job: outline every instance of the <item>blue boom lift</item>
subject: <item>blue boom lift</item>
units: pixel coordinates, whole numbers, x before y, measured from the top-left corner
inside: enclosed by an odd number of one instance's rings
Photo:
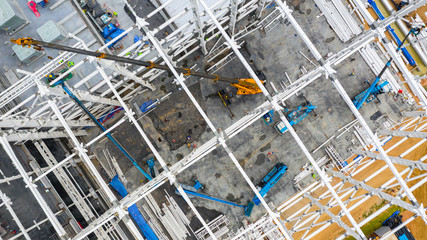
[[[398,227],[402,224],[402,217],[403,216],[399,215],[400,211],[396,211],[387,219],[382,223],[383,226],[387,226],[391,229],[394,229]],[[412,234],[408,229],[406,226],[402,227],[393,234],[400,240],[415,240],[414,236]]]
[[[260,188],[259,192],[262,197],[264,197],[267,193],[280,179],[284,174],[287,171],[288,167],[281,162],[278,162],[262,180],[258,186]],[[254,204],[258,206],[260,203],[259,197],[255,196],[252,200]]]
[[[65,80],[66,81],[72,77],[73,76],[69,74],[63,79],[61,79],[51,86],[51,87],[55,87],[56,86],[61,85],[66,94],[70,96],[70,97],[86,114],[95,124],[97,126],[105,133],[106,129],[92,114],[84,105],[72,92],[65,84]],[[110,139],[119,149],[133,164],[149,181],[153,178],[143,170],[134,159],[118,141],[109,133],[105,134],[109,140]],[[46,80],[49,83],[56,79],[58,76],[53,73],[48,76],[46,76]]]
[[[355,100],[354,105],[355,103],[356,108],[359,109],[363,106],[363,104],[367,99],[370,95],[371,96],[374,91],[374,89],[378,87],[377,85],[381,78],[384,73],[391,64],[393,60],[391,56],[381,71],[375,79],[374,81],[368,89],[364,91],[364,95],[360,96],[359,100]],[[396,52],[399,52],[402,48],[403,44],[411,33],[415,35],[419,34],[420,30],[421,29],[416,28],[412,29],[411,29],[400,44],[396,50]]]
[[[204,189],[204,188],[198,180],[195,180],[195,185],[193,186],[189,186],[184,184],[180,184],[182,187],[185,193],[191,196],[197,197],[217,202],[229,205],[243,208],[245,211],[245,215],[249,217],[251,213],[254,205],[251,201],[247,206],[238,204],[234,202],[210,196],[197,192],[196,191],[200,189]],[[176,194],[180,195],[180,193],[176,189]]]
[[[395,40],[397,44],[400,47],[406,39],[406,36],[402,43],[392,27],[389,25],[387,25],[386,28]],[[403,48],[401,48],[403,54],[411,66],[415,66],[416,65],[415,61],[408,51],[404,46]],[[371,5],[375,12],[381,20],[384,20],[385,18],[377,6],[374,0],[368,0],[368,3]]]
[[[314,106],[309,102],[304,106],[302,105],[295,109],[290,109],[286,108],[283,110],[286,115],[287,113],[287,119],[288,119],[291,126],[292,126],[298,123],[308,116],[308,114],[318,107]],[[280,122],[275,125],[277,131],[282,134],[287,131],[287,127],[285,125],[281,120]]]
[[[155,175],[155,168],[154,170],[155,163],[154,165],[154,160],[155,159],[151,158],[147,160],[147,162],[150,172],[151,177],[153,177],[154,179]]]
[[[367,104],[368,103],[375,99],[377,95],[381,94],[385,92],[384,87],[388,85],[388,81],[384,81],[384,82],[375,86],[370,94],[366,99]],[[366,93],[369,89],[369,88],[364,91],[356,96],[353,101],[354,105],[357,106],[358,106],[358,104],[363,98]]]

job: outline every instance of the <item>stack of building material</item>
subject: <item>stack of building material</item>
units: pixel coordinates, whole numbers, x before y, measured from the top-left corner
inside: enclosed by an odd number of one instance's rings
[[[146,200],[148,204],[149,208],[143,206],[144,210],[144,214],[148,215],[146,219],[150,219],[147,221],[151,227],[161,239],[169,239],[163,231],[163,227],[167,231],[172,240],[184,240],[191,235],[188,229],[190,229],[190,222],[172,197],[169,196],[166,191],[165,199],[166,197],[167,202],[162,204],[162,209],[160,209],[155,199],[149,194],[147,195]]]
[[[378,54],[373,47],[369,44],[362,47],[359,51],[360,55],[361,55],[367,64],[371,69],[373,71],[374,75],[378,75],[384,67],[386,62],[382,60]],[[380,82],[377,84],[381,84],[383,81],[387,80],[389,84],[384,87],[385,92],[386,91],[397,92],[401,89],[400,86],[397,81],[392,74],[389,69],[387,69],[382,76]],[[374,76],[372,80],[373,82],[374,78]]]
[[[325,16],[328,22],[333,29],[337,34],[341,41],[346,42],[356,35],[361,34],[362,30],[357,23],[350,13],[348,8],[345,6],[341,0],[333,0],[329,1],[325,0],[314,0],[314,1]]]
[[[159,221],[158,221],[161,211],[153,197],[149,194],[148,194],[145,199],[148,204],[148,208],[146,204],[143,204],[142,207],[145,210],[141,212],[146,220],[147,218],[147,222],[152,229],[159,238],[160,239],[168,239],[168,238],[164,232]]]
[[[294,180],[294,184],[296,185],[302,180],[306,177],[310,175],[314,172],[313,166],[310,164],[309,166],[307,162],[306,165],[307,166],[304,166],[302,171],[295,176],[293,180]],[[325,156],[322,157],[316,160],[316,162],[320,168],[321,167],[324,166],[330,159]]]
[[[220,239],[230,231],[228,227],[229,221],[224,215],[221,215],[216,218],[208,223],[208,225],[212,232],[213,232],[217,239]],[[203,227],[195,231],[196,238],[199,240],[208,240],[212,239],[207,230]]]
[[[362,147],[366,150],[367,150],[367,146],[373,143],[371,139],[368,136],[364,129],[361,127],[357,125],[354,126],[355,130],[354,133],[356,137],[359,141],[360,142]]]
[[[329,146],[325,148],[326,152],[331,159],[333,163],[334,163],[337,168],[337,169],[341,170],[346,166],[348,165],[347,161],[344,161],[337,151],[331,146]]]

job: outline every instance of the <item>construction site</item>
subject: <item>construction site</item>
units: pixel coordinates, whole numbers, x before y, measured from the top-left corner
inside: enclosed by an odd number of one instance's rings
[[[208,240],[277,240],[281,239],[346,240],[354,239],[427,240],[427,0],[149,0],[0,0],[0,106],[0,239],[71,240],[87,239]]]

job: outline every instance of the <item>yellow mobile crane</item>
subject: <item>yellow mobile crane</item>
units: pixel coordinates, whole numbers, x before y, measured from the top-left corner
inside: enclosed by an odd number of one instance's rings
[[[70,47],[57,44],[49,43],[33,39],[28,37],[29,38],[11,39],[11,42],[15,43],[24,47],[26,46],[29,47],[33,46],[34,49],[41,51],[43,51],[43,47],[49,48],[81,54],[114,61],[119,62],[143,66],[149,69],[153,68],[167,71],[171,71],[168,66],[163,65],[159,65],[154,63],[150,61],[143,61],[130,58],[107,54],[106,53],[91,51]],[[199,72],[192,71],[191,69],[185,68],[180,68],[175,68],[178,73],[182,73],[184,75],[189,75],[198,77],[203,78],[211,79],[214,81],[221,81],[229,83],[233,87],[237,88],[237,95],[250,95],[260,93],[262,92],[260,88],[257,85],[254,79],[232,78],[221,77],[221,76]]]

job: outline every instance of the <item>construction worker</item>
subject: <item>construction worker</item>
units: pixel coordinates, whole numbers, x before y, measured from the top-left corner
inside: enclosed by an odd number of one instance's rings
[[[69,61],[67,62],[68,66],[69,67],[70,67],[74,66],[74,62]]]

